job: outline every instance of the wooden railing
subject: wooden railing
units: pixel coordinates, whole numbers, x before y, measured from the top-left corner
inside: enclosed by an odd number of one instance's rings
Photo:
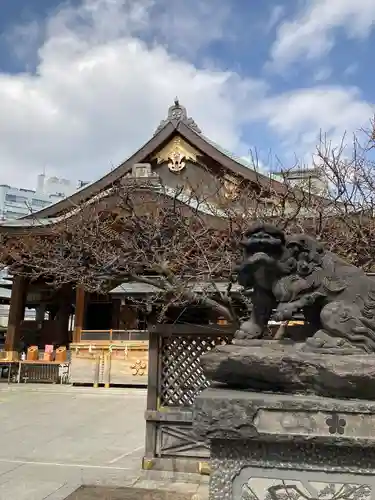
[[[80,330],[80,334],[77,342],[83,342],[88,341],[105,342],[128,341],[147,341],[149,336],[148,335],[148,330],[123,330],[110,329],[106,330]]]

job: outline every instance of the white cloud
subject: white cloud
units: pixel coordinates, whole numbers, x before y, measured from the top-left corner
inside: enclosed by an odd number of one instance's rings
[[[44,26],[39,23],[35,20],[31,21],[31,22],[18,25],[12,26],[2,35],[6,41],[12,55],[21,62],[25,64],[27,69],[31,69],[35,65],[37,58],[36,49],[43,40],[44,34],[43,30]]]
[[[158,0],[155,5],[157,5],[157,27],[152,22],[151,25],[157,30],[156,37],[161,44],[167,47],[169,51],[181,54],[192,56],[200,49],[207,46],[213,42],[224,39],[229,40],[235,37],[234,33],[228,29],[227,22],[230,17],[232,3],[220,0],[214,2],[198,0],[189,1],[183,0]],[[160,6],[164,2],[165,8]]]
[[[285,147],[296,152],[298,156],[303,156],[308,152],[313,154],[321,131],[334,143],[339,144],[345,133],[351,134],[368,124],[373,111],[369,103],[362,100],[358,89],[328,86],[322,86],[311,89],[302,89],[267,100],[262,104],[258,115],[268,121],[270,127],[280,135],[285,141]]]
[[[268,22],[266,26],[266,31],[270,31],[275,28],[282,18],[284,16],[285,12],[285,6],[281,5],[276,5],[271,8]]]
[[[244,125],[260,120],[269,125],[276,137],[280,136],[289,150],[312,151],[320,128],[338,137],[344,129],[358,128],[370,117],[371,111],[355,90],[336,87],[322,87],[295,91],[286,95],[270,96],[266,83],[257,79],[243,78],[233,72],[209,68],[201,69],[194,65],[194,54],[222,35],[227,2],[218,0],[209,12],[200,0],[191,0],[188,10],[183,0],[155,0],[86,0],[78,8],[69,7],[55,13],[37,30],[33,23],[29,38],[25,29],[14,32],[12,40],[21,45],[15,47],[21,55],[25,39],[30,46],[39,41],[35,70],[16,75],[0,74],[0,181],[27,187],[35,185],[36,175],[46,168],[47,173],[73,179],[96,180],[125,159],[149,139],[177,95],[206,135],[234,153],[245,155],[251,148],[244,143],[241,135]],[[181,25],[165,10],[169,6],[177,16],[183,12]],[[201,22],[197,13],[204,13]],[[250,136],[247,142],[254,144]]]
[[[344,76],[349,77],[353,76],[354,75],[358,72],[358,63],[353,63],[349,65],[348,65],[344,71]]]
[[[332,69],[330,67],[326,66],[321,66],[323,67],[318,68],[316,72],[314,74],[314,80],[317,82],[321,82],[326,80],[329,79],[332,73]]]
[[[294,20],[286,22],[279,27],[276,40],[271,51],[271,62],[276,69],[281,69],[298,60],[307,59],[316,59],[329,52],[334,45],[335,29],[342,27],[349,38],[361,38],[367,36],[374,24],[375,18],[375,0],[309,0],[305,6],[297,15]]]
[[[43,27],[46,37],[39,49],[39,62],[35,72],[15,75],[0,74],[0,149],[1,181],[33,186],[36,174],[46,167],[47,172],[71,178],[94,180],[125,159],[150,137],[177,95],[206,134],[226,147],[235,150],[240,146],[239,130],[243,117],[243,105],[264,94],[264,85],[256,80],[242,79],[228,71],[213,71],[196,68],[192,63],[172,55],[158,40],[157,34],[146,43],[139,38],[149,27],[158,25],[158,11],[165,22],[163,11],[155,10],[155,4],[146,0],[87,0],[78,8],[67,8],[55,14]],[[212,40],[215,22],[212,15],[211,28],[207,29],[207,40]],[[183,21],[196,33],[196,26],[188,20],[187,11]],[[184,28],[182,40],[186,40],[190,29]],[[203,45],[205,41],[201,32],[199,44]],[[223,20],[220,13],[216,30]]]

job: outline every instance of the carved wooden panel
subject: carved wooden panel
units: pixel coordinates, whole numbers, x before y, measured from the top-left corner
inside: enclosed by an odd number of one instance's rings
[[[167,457],[165,456],[182,457],[209,458],[210,452],[208,443],[204,442],[197,438],[193,432],[191,424],[183,425],[163,425],[163,424],[158,427],[157,448],[157,455]]]

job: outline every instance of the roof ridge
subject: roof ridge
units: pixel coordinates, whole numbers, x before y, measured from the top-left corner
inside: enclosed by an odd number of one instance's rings
[[[196,123],[192,117],[188,117],[186,107],[180,104],[178,97],[175,97],[174,104],[169,107],[167,117],[161,121],[154,133],[155,135],[170,122],[177,128],[177,125],[181,122],[183,123],[199,134],[201,134],[201,130]]]

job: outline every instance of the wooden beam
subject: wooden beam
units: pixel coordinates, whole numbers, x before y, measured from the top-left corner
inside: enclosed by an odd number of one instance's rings
[[[76,287],[76,295],[75,318],[75,324],[73,338],[73,343],[79,342],[81,337],[81,332],[83,328],[84,319],[85,305],[85,290],[81,287]]]
[[[8,325],[4,350],[11,352],[17,351],[19,345],[21,329],[21,324],[24,317],[27,287],[27,281],[24,277],[16,276],[13,281],[8,321]]]

